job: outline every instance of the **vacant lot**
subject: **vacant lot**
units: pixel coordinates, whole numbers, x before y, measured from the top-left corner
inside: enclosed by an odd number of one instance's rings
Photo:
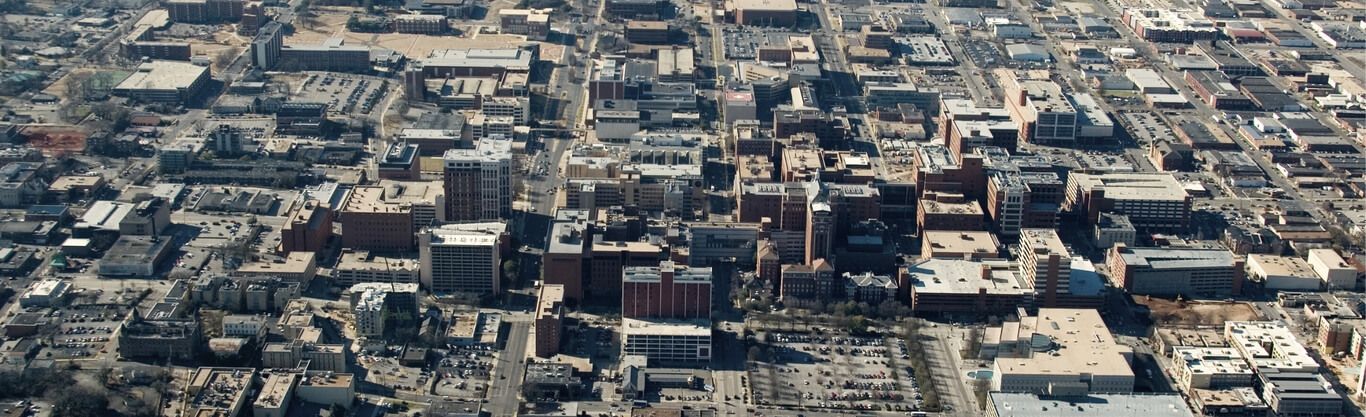
[[[467,36],[439,36],[393,33],[362,33],[352,32],[346,29],[347,14],[320,14],[295,26],[297,32],[285,38],[284,43],[288,45],[318,45],[329,37],[341,37],[347,45],[379,47],[394,50],[411,59],[420,59],[428,56],[433,50],[472,48],[490,48],[518,46],[527,42],[525,37],[518,35],[480,34],[471,30]],[[542,50],[542,55],[548,59],[553,58],[558,60],[559,56],[551,51]]]
[[[1175,301],[1157,298],[1150,299],[1145,296],[1133,296],[1136,303],[1147,306],[1150,310],[1151,318],[1157,325],[1221,325],[1226,321],[1247,321],[1258,320],[1260,317],[1254,308],[1246,303],[1212,302],[1202,302],[1184,301],[1179,303]]]

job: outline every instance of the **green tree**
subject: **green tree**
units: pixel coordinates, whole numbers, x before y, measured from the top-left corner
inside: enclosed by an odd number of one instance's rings
[[[861,333],[866,332],[870,324],[869,320],[865,317],[861,315],[857,315],[848,319],[847,324],[847,328],[854,333]]]
[[[329,417],[342,417],[347,415],[347,411],[345,407],[337,403],[333,403],[329,409]]]
[[[502,264],[502,271],[505,277],[510,278],[514,278],[518,272],[520,267],[518,262],[513,259],[509,259]]]

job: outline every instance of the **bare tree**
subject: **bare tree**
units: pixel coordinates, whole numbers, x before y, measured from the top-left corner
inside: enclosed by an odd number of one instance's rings
[[[962,354],[965,359],[977,357],[980,350],[983,336],[982,328],[974,326],[969,329],[964,346],[964,351]]]
[[[94,72],[70,72],[62,79],[63,88],[69,102],[84,103],[92,87],[89,81],[93,77]]]
[[[239,46],[231,46],[227,48],[219,51],[213,56],[214,62],[220,68],[225,68],[242,52],[242,48]]]

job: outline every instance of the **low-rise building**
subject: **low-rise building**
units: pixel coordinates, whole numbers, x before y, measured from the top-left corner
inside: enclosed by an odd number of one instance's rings
[[[230,368],[202,367],[197,369],[186,385],[185,392],[187,399],[183,403],[182,415],[199,417],[220,415],[229,416],[239,415],[245,406],[255,383],[256,373],[255,368]]]
[[[843,275],[844,285],[844,293],[847,299],[876,306],[886,300],[895,300],[898,293],[897,281],[891,277],[883,275],[877,275],[870,272],[859,274],[846,273]]]
[[[249,338],[260,340],[264,337],[268,328],[266,316],[262,315],[233,314],[223,317],[222,322],[222,337]]]
[[[1227,296],[1241,293],[1245,277],[1244,260],[1225,249],[1165,248],[1131,248],[1126,245],[1117,244],[1106,254],[1113,284],[1135,295],[1168,295],[1183,294],[1189,296]]]
[[[341,253],[337,264],[333,269],[333,277],[338,284],[348,286],[368,282],[391,283],[418,283],[420,278],[420,264],[419,259],[378,254],[363,250],[346,250]]]
[[[1047,396],[1034,393],[1012,392],[992,392],[987,394],[986,417],[1065,417],[1120,416],[1126,415],[1139,416],[1195,417],[1185,403],[1182,397],[1172,393],[1147,394],[1133,393],[1091,393],[1083,395],[1076,395],[1059,387],[1059,391],[1051,396]]]
[[[272,261],[264,261],[244,264],[235,271],[235,275],[246,277],[277,277],[286,281],[297,283],[306,286],[317,275],[317,255],[312,252],[290,252],[285,258]]]
[[[1358,287],[1357,280],[1358,274],[1356,268],[1350,264],[1340,255],[1332,249],[1325,248],[1309,249],[1308,263],[1314,271],[1325,283],[1328,289],[1354,290]]]
[[[1297,257],[1291,257],[1263,254],[1248,254],[1246,264],[1249,278],[1261,281],[1265,288],[1279,290],[1303,290],[1314,291],[1320,289],[1322,281],[1313,270],[1308,263]]]
[[[1041,308],[1036,316],[1021,317],[1019,321],[1005,323],[1000,327],[989,327],[983,336],[981,357],[995,359],[992,369],[992,391],[1021,392],[1040,394],[1065,389],[1069,392],[1112,393],[1133,392],[1134,375],[1129,365],[1134,352],[1126,345],[1117,343],[1097,311],[1093,309],[1059,309]]]
[[[1172,353],[1172,363],[1176,366],[1172,376],[1185,392],[1191,392],[1195,389],[1218,390],[1253,386],[1254,371],[1235,349],[1227,347],[1175,347]]]
[[[1343,413],[1344,399],[1323,376],[1313,372],[1283,371],[1276,369],[1259,370],[1257,374],[1261,395],[1273,412],[1280,416],[1325,417],[1338,416]]]
[[[1125,215],[1102,213],[1094,228],[1094,234],[1093,243],[1096,248],[1108,249],[1112,247],[1116,244],[1122,244],[1130,246],[1134,245],[1137,238],[1137,230]]]
[[[178,104],[192,100],[208,82],[210,75],[209,67],[181,61],[151,61],[139,65],[135,72],[113,87],[112,94],[122,96],[144,103]]]
[[[128,276],[153,277],[157,268],[170,254],[173,248],[172,239],[153,236],[120,236],[100,260],[98,274],[104,276]]]
[[[938,258],[955,259],[969,258],[974,259],[994,259],[1000,257],[1001,243],[994,233],[983,231],[965,231],[930,230],[922,232],[922,259]]]
[[[1241,322],[1225,322],[1224,335],[1228,342],[1259,374],[1273,371],[1314,373],[1319,371],[1319,365],[1309,354],[1305,347],[1296,341],[1294,334],[1284,322],[1275,321]]]
[[[131,319],[120,325],[118,332],[119,355],[126,358],[163,358],[181,361],[194,360],[204,339],[198,322],[192,320],[177,318],[145,318],[135,310]]]
[[[19,300],[21,307],[55,307],[63,304],[71,286],[70,282],[58,279],[46,279],[41,281],[35,282],[22,294]],[[0,253],[7,251],[13,251],[7,247],[6,249],[0,249]]]
[[[1033,297],[1033,289],[1023,282],[1018,269],[1005,259],[966,259],[966,255],[955,258],[931,258],[908,266],[899,286],[908,288],[911,309],[918,313],[961,314],[1009,314],[1019,308],[1029,306]]]
[[[297,368],[301,362],[308,361],[308,370],[331,372],[346,372],[346,346],[339,344],[322,344],[307,340],[294,340],[287,342],[268,343],[264,346],[261,357],[263,366],[269,368]]]

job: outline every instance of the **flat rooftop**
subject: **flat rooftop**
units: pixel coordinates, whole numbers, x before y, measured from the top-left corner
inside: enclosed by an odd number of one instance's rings
[[[418,272],[421,263],[415,258],[408,258],[378,254],[362,250],[348,250],[341,253],[335,270],[350,270],[408,272]]]
[[[924,241],[928,247],[924,249],[928,252],[934,252],[956,254],[970,253],[979,254],[999,254],[1000,241],[993,233],[986,231],[946,231],[932,230],[922,232]]]
[[[996,358],[996,369],[1007,374],[1024,375],[1063,375],[1084,374],[1132,377],[1133,373],[1124,356],[1133,352],[1127,345],[1117,344],[1097,310],[1091,309],[1040,308],[1037,316],[1021,318],[1016,335],[1002,334],[1001,344],[1012,343],[1019,340],[1036,340],[1035,335],[1042,335],[1051,340],[1054,354],[1040,352],[1029,358]]]
[[[734,3],[737,10],[752,10],[775,11],[791,11],[796,13],[797,5],[795,0],[737,0]]]
[[[291,373],[276,373],[267,378],[253,406],[259,408],[278,408],[282,406],[287,399],[287,395],[292,391],[294,384],[299,375]]]
[[[126,78],[115,87],[116,90],[169,90],[186,89],[192,86],[195,81],[209,72],[210,68],[180,61],[152,61],[138,66],[137,70]]]
[[[412,209],[411,205],[385,201],[385,188],[376,186],[360,186],[353,189],[348,200],[340,212],[345,213],[390,213],[394,214],[409,213]]]
[[[1232,266],[1235,258],[1233,253],[1225,249],[1166,248],[1127,248],[1120,254],[1126,265],[1156,269],[1211,268],[1226,268]]]
[[[1305,278],[1318,278],[1317,274],[1307,262],[1297,257],[1291,257],[1262,254],[1248,254],[1249,265],[1255,263],[1268,276],[1289,276]]]
[[[976,201],[971,201],[960,203],[948,203],[924,199],[920,199],[920,208],[927,214],[942,214],[983,215],[984,211]]]
[[[1073,173],[1068,180],[1077,182],[1083,190],[1089,191],[1098,187],[1103,187],[1106,198],[1116,200],[1161,201],[1183,201],[1188,197],[1183,185],[1170,173],[1123,173],[1089,174]]]
[[[524,71],[529,70],[532,63],[532,52],[523,49],[510,47],[508,48],[486,48],[452,49],[434,51],[427,57],[421,60],[423,66],[438,67],[480,67],[501,68]]]
[[[1015,268],[1006,260],[929,259],[907,267],[907,272],[915,281],[913,290],[918,293],[955,294],[977,294],[983,290],[992,295],[1020,295],[1032,293],[1033,289],[1025,284]]]
[[[1226,322],[1224,334],[1231,346],[1239,351],[1245,359],[1260,371],[1265,368],[1289,371],[1317,372],[1319,367],[1316,361],[1310,356],[1304,346],[1297,342],[1294,335],[1283,321],[1259,321],[1257,322]]]
[[[992,392],[988,394],[990,404],[994,405],[994,410],[989,410],[987,414],[1015,417],[1085,417],[1108,416],[1180,417],[1194,417],[1181,396],[1172,393],[1154,394],[1089,394],[1083,397],[1044,397],[1027,393]]]
[[[301,252],[297,251],[288,253],[285,259],[278,263],[272,262],[260,262],[244,264],[236,270],[238,273],[249,274],[305,274],[311,272],[311,269],[315,267],[315,263],[316,254],[309,252]]]
[[[1022,243],[1027,243],[1038,255],[1046,255],[1051,254],[1066,258],[1071,258],[1070,252],[1066,246],[1062,241],[1056,230],[1052,229],[1021,229],[1021,234],[1020,238]]]
[[[694,336],[711,337],[711,323],[706,319],[681,320],[667,319],[643,319],[623,318],[621,328],[623,335],[658,335],[681,336]]]

